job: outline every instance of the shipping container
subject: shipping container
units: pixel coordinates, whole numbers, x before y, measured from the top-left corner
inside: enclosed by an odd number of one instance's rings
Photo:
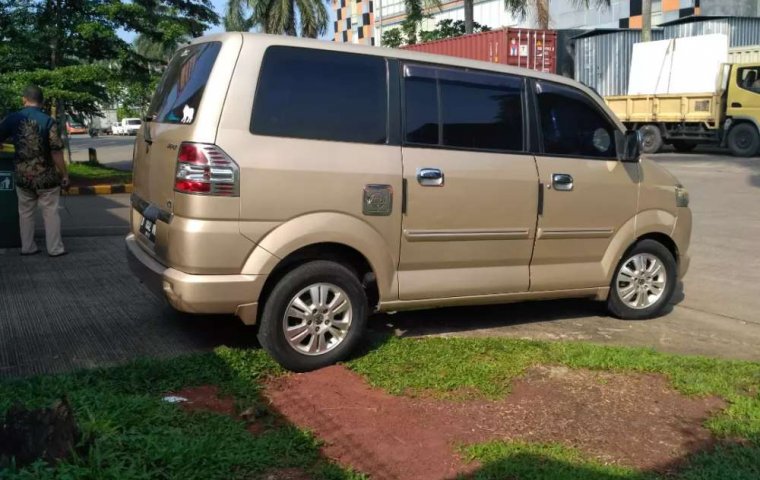
[[[760,63],[760,44],[758,45],[753,45],[729,48],[729,63]]]
[[[729,47],[736,47],[760,44],[760,17],[713,17],[695,16],[697,17],[688,17],[660,24],[664,31],[665,39],[688,37],[709,34],[726,34],[729,38]]]
[[[556,58],[556,47],[557,37],[556,32],[549,30],[540,30],[516,28],[506,28],[486,32],[445,39],[419,44],[404,46],[405,49],[429,53],[445,55],[521,67],[544,72],[555,73],[557,65]]]
[[[637,29],[596,29],[575,37],[575,79],[593,89],[602,96],[623,95],[627,93],[633,45],[641,41],[641,31]],[[659,29],[652,29],[652,40],[661,40],[664,36],[663,31]]]

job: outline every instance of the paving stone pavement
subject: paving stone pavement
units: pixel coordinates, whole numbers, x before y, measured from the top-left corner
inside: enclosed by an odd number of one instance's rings
[[[147,292],[127,268],[122,236],[64,238],[69,254],[58,258],[50,258],[44,254],[22,258],[17,249],[0,250],[0,366],[0,378],[60,372],[119,363],[141,357],[169,357],[194,352],[210,350],[219,345],[250,347],[255,345],[253,328],[246,327],[233,316],[196,316],[177,313]]]

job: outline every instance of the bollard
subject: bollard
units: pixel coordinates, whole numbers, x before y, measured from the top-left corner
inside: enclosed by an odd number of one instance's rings
[[[89,163],[96,164],[98,164],[96,149],[92,147],[88,148],[88,159]]]

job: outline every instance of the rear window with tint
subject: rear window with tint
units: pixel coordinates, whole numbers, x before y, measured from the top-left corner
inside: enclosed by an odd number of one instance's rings
[[[386,63],[383,57],[311,49],[274,46],[266,50],[257,87],[251,123],[251,133],[263,135],[321,140],[378,144],[386,143],[387,134],[387,108]]]
[[[178,51],[169,64],[160,82],[149,109],[149,113],[155,116],[155,121],[165,123],[193,123],[209,76],[221,47],[221,42],[209,42],[189,46]]]

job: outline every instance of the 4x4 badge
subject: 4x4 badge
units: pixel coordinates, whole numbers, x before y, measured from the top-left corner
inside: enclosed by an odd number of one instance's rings
[[[387,216],[392,213],[393,187],[389,185],[369,184],[364,187],[363,196],[363,214],[371,216]]]

